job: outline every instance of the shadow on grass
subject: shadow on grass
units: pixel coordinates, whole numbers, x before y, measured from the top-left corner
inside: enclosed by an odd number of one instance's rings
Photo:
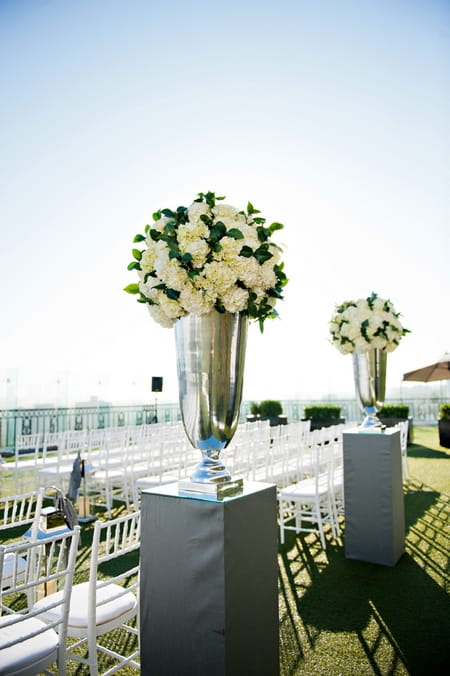
[[[420,484],[409,482],[405,503],[407,537],[406,552],[394,568],[346,559],[343,545],[331,542],[324,553],[311,537],[288,535],[285,546],[280,546],[280,628],[283,674],[289,676],[299,673],[356,674],[375,674],[382,676],[405,673],[415,676],[450,672],[450,604],[448,595],[449,581],[448,571],[449,553],[448,527],[450,510],[448,500]],[[328,657],[328,672],[322,658],[313,655],[320,652],[323,643],[330,640],[336,655]],[[347,654],[346,663],[341,654]]]
[[[430,448],[420,445],[413,445],[408,447],[408,456],[414,458],[420,458],[450,460],[450,457],[448,451],[442,450],[443,451]]]

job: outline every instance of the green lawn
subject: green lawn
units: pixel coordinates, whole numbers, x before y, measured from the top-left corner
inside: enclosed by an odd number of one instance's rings
[[[450,451],[439,447],[437,427],[419,427],[414,430],[414,445],[409,447],[410,478],[405,485],[406,552],[394,568],[345,559],[343,541],[331,542],[324,554],[316,536],[291,536],[279,550],[280,586],[280,635],[281,675],[362,676],[372,674],[387,676],[410,674],[428,676],[448,672],[450,664],[449,534],[450,512]]]
[[[280,676],[363,676],[373,674],[384,676],[417,675],[432,676],[450,671],[449,537],[450,509],[450,450],[439,447],[437,427],[415,427],[414,444],[408,449],[410,476],[405,484],[406,552],[394,568],[350,560],[344,556],[343,538],[336,542],[329,539],[326,553],[322,549],[316,535],[298,536],[288,532],[285,543],[279,550]],[[89,550],[93,524],[82,526],[82,541],[78,558],[76,581],[86,580],[88,572]],[[72,663],[68,665],[68,674],[88,674],[86,669]],[[119,646],[123,638],[117,632],[106,641]],[[123,506],[116,505],[115,516],[123,511]],[[137,673],[131,669],[122,669],[121,674]],[[181,675],[159,674],[156,676],[185,676]]]

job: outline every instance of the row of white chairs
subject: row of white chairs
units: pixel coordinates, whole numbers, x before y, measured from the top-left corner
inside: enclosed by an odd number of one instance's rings
[[[343,479],[342,426],[335,426],[311,432],[304,450],[308,460],[302,467],[302,473],[295,482],[281,488],[278,492],[280,539],[284,543],[286,530],[291,530],[297,532],[318,533],[322,548],[326,548],[325,526],[328,525],[332,538],[338,538],[341,533],[339,518],[344,512],[344,483]]]
[[[0,546],[0,674],[39,674],[56,662],[58,674],[65,674],[67,661],[73,660],[85,665],[92,676],[114,672],[128,664],[139,672],[139,603],[138,599],[139,575],[140,511],[136,511],[106,522],[95,522],[90,558],[88,581],[73,584],[80,526],[37,537],[34,524],[39,522],[42,500],[42,491],[0,499],[1,531],[20,526],[31,526],[31,533]],[[119,642],[115,639],[113,647],[98,638],[118,628],[133,635],[131,649],[126,648],[130,642],[123,640],[124,650],[120,653]],[[106,577],[99,569],[122,557],[127,566],[115,566],[121,573]],[[130,568],[130,556],[135,557]]]
[[[56,484],[67,492],[76,457],[84,462],[84,478],[79,490],[84,500],[88,494],[90,503],[106,505],[107,512],[110,517],[114,500],[123,500],[129,512],[138,506],[140,494],[142,490],[188,477],[200,459],[200,451],[193,448],[188,441],[181,423],[158,423],[156,424],[82,432],[67,432],[47,440],[38,463],[34,467],[32,474],[36,489],[40,487],[47,489]],[[308,421],[296,422],[271,428],[268,421],[240,424],[229,447],[223,451],[221,457],[231,474],[249,480],[276,483],[280,489],[307,478],[314,463],[311,439],[314,439]],[[404,476],[407,476],[407,455],[406,451],[407,425],[401,427],[402,451]],[[336,428],[340,435],[351,425],[339,425]],[[322,434],[334,434],[334,428],[322,428]],[[49,451],[57,445],[57,450]],[[26,459],[21,462],[29,463]]]

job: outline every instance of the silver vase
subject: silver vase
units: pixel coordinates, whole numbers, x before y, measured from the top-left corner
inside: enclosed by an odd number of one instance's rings
[[[353,365],[356,396],[359,404],[362,410],[365,414],[365,418],[360,426],[363,430],[370,431],[377,431],[383,426],[377,415],[378,411],[382,408],[385,398],[387,353],[379,349],[372,349],[365,353],[353,353]]]
[[[189,315],[178,320],[175,325],[175,333],[180,406],[185,432],[192,445],[201,451],[202,459],[190,478],[194,484],[221,484],[231,481],[231,476],[219,458],[221,450],[228,446],[237,428],[242,395],[248,321],[248,317],[241,313],[220,313],[215,310],[201,316]]]

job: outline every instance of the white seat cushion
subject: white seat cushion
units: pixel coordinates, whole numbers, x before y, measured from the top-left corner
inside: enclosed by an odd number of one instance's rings
[[[96,622],[97,626],[118,620],[123,616],[137,610],[137,599],[131,591],[123,594],[124,588],[115,584],[109,584],[97,590],[97,603]],[[68,633],[71,634],[71,628],[78,630],[87,629],[88,619],[88,604],[89,582],[85,582],[74,586],[72,590],[68,626]],[[62,592],[57,592],[38,601],[33,608],[43,609],[57,598],[61,598]],[[50,622],[59,616],[60,610],[56,608],[44,613],[44,617]]]
[[[23,668],[34,663],[49,665],[57,658],[58,636],[54,629],[50,628],[31,638],[27,638],[28,634],[46,626],[45,623],[36,618],[28,618],[12,626],[3,626],[6,622],[10,621],[12,617],[17,618],[22,616],[13,614],[0,617],[0,674],[5,676],[21,672]],[[24,639],[14,645],[6,648],[2,647],[11,641],[17,639]]]

